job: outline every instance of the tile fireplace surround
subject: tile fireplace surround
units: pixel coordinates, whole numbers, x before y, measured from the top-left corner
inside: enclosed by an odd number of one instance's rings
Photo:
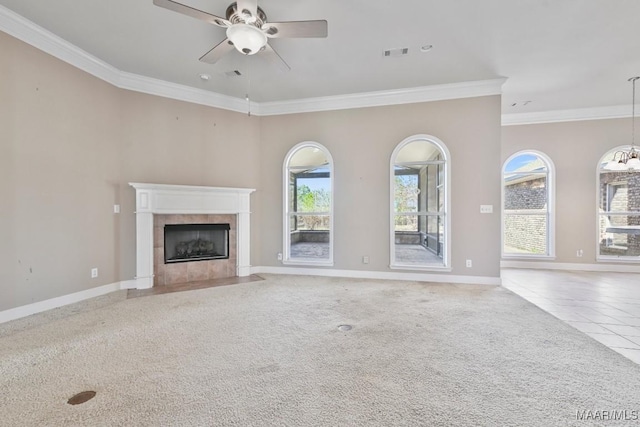
[[[204,275],[204,270],[207,265],[207,278],[237,276],[241,277],[250,275],[250,195],[255,189],[152,184],[142,183],[129,183],[136,191],[136,274],[135,281],[137,290],[150,288],[155,284],[165,284],[167,275],[166,267],[154,266],[154,263],[164,262],[158,258],[158,251],[154,249],[154,233],[157,238],[158,226],[154,231],[154,219],[157,226],[169,219],[172,223],[197,222],[203,221],[205,217],[209,220],[218,222],[230,215],[229,222],[236,225],[235,233],[230,233],[230,249],[235,246],[235,256],[227,260],[219,260],[184,263],[184,267],[177,267],[175,274],[180,275],[170,281],[193,278],[200,281]],[[188,264],[200,264],[192,269],[192,274],[188,274]],[[154,274],[162,272],[162,278],[154,279]],[[208,265],[214,261],[223,263]]]
[[[236,246],[237,238],[236,215],[230,214],[223,215],[219,214],[171,214],[167,215],[161,214],[154,214],[154,286],[170,285],[188,282],[231,277],[237,276],[237,253]],[[165,265],[164,229],[165,225],[175,225],[178,224],[229,224],[229,259],[218,259],[171,263]]]

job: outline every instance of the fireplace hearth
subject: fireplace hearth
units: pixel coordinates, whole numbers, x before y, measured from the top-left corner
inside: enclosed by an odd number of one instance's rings
[[[165,264],[182,262],[199,261],[218,259],[229,259],[229,236],[230,224],[169,224],[164,226],[164,260]]]

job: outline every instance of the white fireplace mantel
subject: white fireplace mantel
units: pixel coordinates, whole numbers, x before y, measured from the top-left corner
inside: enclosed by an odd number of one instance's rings
[[[236,270],[238,276],[249,276],[250,269],[250,195],[256,189],[153,184],[145,183],[129,183],[136,191],[136,275],[135,280],[137,289],[145,289],[153,286],[154,265],[153,246],[153,214],[237,214],[237,263]]]

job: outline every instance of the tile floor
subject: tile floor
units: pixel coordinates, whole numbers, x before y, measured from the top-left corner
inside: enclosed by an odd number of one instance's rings
[[[630,273],[586,272],[519,269],[503,269],[501,274],[503,286],[607,346],[637,363],[640,364],[640,273]]]

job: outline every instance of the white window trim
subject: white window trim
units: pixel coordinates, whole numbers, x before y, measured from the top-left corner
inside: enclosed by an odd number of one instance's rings
[[[605,158],[612,152],[620,151],[624,150],[628,151],[631,147],[628,145],[621,145],[613,148],[607,151],[598,161],[596,169],[596,195],[595,200],[596,222],[595,248],[596,262],[637,264],[640,263],[640,256],[633,257],[629,256],[600,255],[600,218],[601,214],[600,209],[600,178],[601,166]],[[640,214],[640,212],[635,214]]]
[[[450,207],[451,199],[450,195],[451,171],[451,158],[449,150],[441,140],[434,136],[423,134],[418,134],[406,138],[396,146],[391,155],[389,168],[390,172],[389,181],[390,225],[389,227],[390,269],[448,272],[452,271],[451,266],[451,211]],[[445,230],[444,236],[445,244],[445,251],[443,255],[443,264],[436,266],[423,266],[412,264],[403,264],[395,261],[395,172],[396,158],[401,149],[405,146],[416,141],[427,141],[436,145],[444,157],[444,161],[440,162],[444,165],[445,172],[444,175],[445,195],[444,208],[442,214],[444,216]],[[430,162],[420,162],[421,164]]]
[[[509,157],[505,160],[501,169],[501,258],[510,260],[525,259],[529,260],[532,259],[556,260],[555,243],[555,222],[556,211],[555,166],[553,162],[549,156],[542,152],[537,150],[520,150]],[[505,231],[504,227],[505,221],[505,188],[504,183],[505,169],[509,162],[515,158],[525,154],[529,154],[534,155],[542,159],[547,165],[547,201],[548,205],[547,212],[547,254],[506,254],[504,251],[504,239]]]
[[[283,255],[282,264],[287,265],[310,266],[334,266],[334,260],[334,178],[334,164],[332,156],[328,149],[321,144],[313,141],[305,141],[297,144],[291,148],[285,157],[283,165],[283,199],[284,203],[283,208]],[[322,150],[329,161],[330,185],[330,209],[329,213],[330,217],[329,226],[329,260],[320,260],[309,258],[291,259],[290,252],[290,234],[289,189],[289,168],[288,166],[292,156],[299,150],[307,147],[316,148]]]

